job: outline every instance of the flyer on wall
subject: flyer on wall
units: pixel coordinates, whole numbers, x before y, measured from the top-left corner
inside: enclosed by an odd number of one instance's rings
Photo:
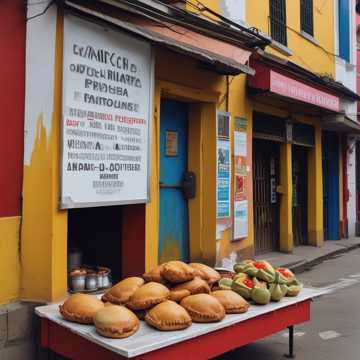
[[[216,225],[216,239],[220,239],[223,231],[231,227],[232,222],[231,213],[231,159],[230,136],[230,114],[226,112],[217,111],[217,121],[216,125],[217,129],[217,167],[216,206],[217,210],[216,212],[217,218]]]
[[[234,180],[235,187],[234,192],[234,213],[233,236],[233,240],[237,240],[246,237],[248,234],[248,210],[247,191],[246,186],[248,166],[247,161],[247,122],[245,118],[240,118],[236,117],[234,120]]]
[[[63,100],[61,186],[61,208],[69,208],[147,202],[148,196],[149,130],[151,115],[153,80],[153,59],[150,44],[139,40],[121,32],[114,31],[71,15],[66,14],[64,22]]]

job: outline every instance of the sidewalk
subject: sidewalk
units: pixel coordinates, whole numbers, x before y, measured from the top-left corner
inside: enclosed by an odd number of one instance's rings
[[[334,241],[325,241],[324,246],[320,247],[302,246],[295,247],[292,254],[277,252],[272,252],[264,254],[265,255],[256,256],[255,259],[260,260],[266,260],[276,267],[286,267],[297,273],[299,273],[307,270],[313,266],[319,264],[324,260],[338,254],[344,253],[356,248],[360,247],[360,237]]]

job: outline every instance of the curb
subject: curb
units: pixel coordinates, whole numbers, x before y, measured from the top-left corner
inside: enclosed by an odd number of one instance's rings
[[[311,260],[304,260],[299,263],[299,262],[289,267],[291,271],[292,271],[297,274],[299,274],[303,272],[311,270],[311,268],[322,263],[323,261],[331,258],[337,255],[343,254],[355,249],[360,248],[360,244],[352,244],[354,245],[344,246],[344,247],[331,252],[327,254]]]

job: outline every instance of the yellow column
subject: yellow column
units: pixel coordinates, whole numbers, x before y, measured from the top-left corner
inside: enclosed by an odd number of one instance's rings
[[[59,201],[60,177],[60,138],[62,78],[63,21],[63,15],[58,13],[56,35],[56,44],[53,112],[51,122],[51,129],[48,134],[43,125],[44,121],[42,113],[38,115],[37,122],[36,140],[32,152],[30,164],[24,167],[23,194],[23,220],[21,234],[21,297],[26,300],[46,302],[56,301],[64,297],[67,292],[67,211],[59,211],[58,207]]]
[[[159,145],[160,123],[160,112],[161,90],[160,86],[156,85],[154,99],[154,112],[150,138],[151,142],[150,146],[151,152],[151,159],[150,164],[151,168],[150,185],[149,192],[150,190],[150,201],[146,205],[146,228],[145,251],[145,270],[148,271],[158,265],[158,249],[159,227],[159,191],[160,151]]]
[[[309,244],[315,246],[320,246],[324,243],[323,222],[323,186],[322,163],[322,134],[320,126],[315,126],[315,148],[311,149],[308,154],[308,232]]]
[[[281,201],[280,206],[280,251],[287,252],[291,252],[293,249],[293,241],[292,218],[292,149],[292,144],[282,144],[280,150],[280,180],[282,191]]]
[[[202,180],[202,190],[201,194],[202,200],[202,222],[201,243],[202,261],[212,266],[215,264],[216,260],[216,166],[217,162],[216,145],[216,103],[204,103],[202,106],[201,116],[202,134]]]

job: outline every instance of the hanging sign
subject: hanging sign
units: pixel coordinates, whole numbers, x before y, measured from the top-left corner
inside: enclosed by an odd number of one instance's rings
[[[234,118],[234,160],[235,164],[234,169],[235,169],[234,178],[235,187],[234,194],[234,214],[233,237],[234,240],[246,237],[248,234],[248,206],[246,185],[247,173],[247,121],[243,118]]]
[[[64,21],[63,90],[62,150],[61,208],[89,207],[146,202],[148,200],[149,126],[151,115],[153,75],[153,64],[150,44],[121,33],[113,31],[70,15],[66,15]]]
[[[218,112],[217,121],[217,219],[225,219],[230,217],[230,207],[231,185],[231,173],[230,150],[230,135],[229,130],[230,116],[228,113]]]

